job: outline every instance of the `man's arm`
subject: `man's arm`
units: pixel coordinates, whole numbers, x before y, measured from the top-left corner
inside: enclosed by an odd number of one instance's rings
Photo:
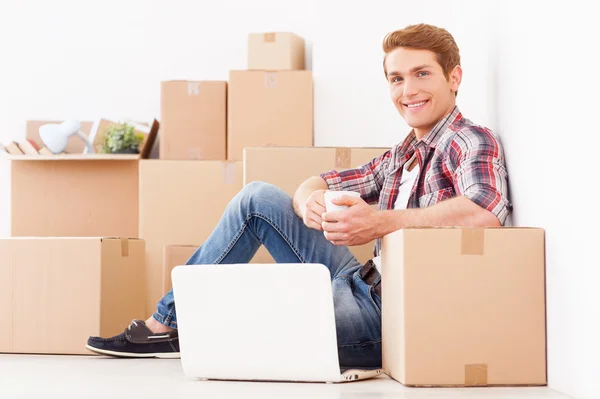
[[[444,201],[427,208],[417,208],[402,210],[394,210],[380,211],[378,217],[378,238],[400,229],[409,227],[450,226],[497,227],[501,226],[500,222],[494,214],[476,204],[464,196],[461,196]]]
[[[359,192],[363,200],[370,204],[375,204],[378,202],[380,193],[385,177],[386,170],[395,149],[389,150],[365,164],[352,169],[347,169],[339,172],[334,170],[319,175],[326,183],[329,189],[333,191],[350,191]]]
[[[481,207],[465,197],[461,196],[444,201],[427,208],[417,208],[402,210],[393,210],[375,211],[359,198],[347,197],[332,201],[338,205],[349,205],[348,209],[336,212],[328,212],[324,214],[324,221],[322,225],[326,238],[336,245],[360,245],[382,237],[397,230],[408,227],[457,226],[492,227],[501,225],[497,217],[491,212]]]
[[[304,181],[300,186],[299,186],[294,195],[293,200],[293,207],[297,215],[301,218],[303,218],[305,211],[306,202],[309,197],[316,191],[321,190],[327,190],[328,186],[324,179],[318,176],[314,176]]]

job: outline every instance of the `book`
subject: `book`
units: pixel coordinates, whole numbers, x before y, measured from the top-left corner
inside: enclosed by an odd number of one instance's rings
[[[44,146],[45,147],[40,148],[39,153],[41,155],[54,155],[48,148]]]
[[[22,150],[20,148],[15,142],[11,142],[11,143],[6,145],[5,148],[6,152],[7,152],[12,155],[22,155],[24,154]]]
[[[24,154],[29,155],[39,155],[38,149],[36,144],[31,140],[26,140],[18,144],[19,147]]]

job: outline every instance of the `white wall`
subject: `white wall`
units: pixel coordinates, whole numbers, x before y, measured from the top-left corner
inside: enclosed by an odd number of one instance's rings
[[[68,118],[91,119],[100,116],[145,120],[159,116],[159,82],[165,78],[227,79],[227,70],[246,68],[246,34],[251,31],[294,31],[306,38],[309,46],[314,42],[315,110],[315,145],[390,146],[403,138],[409,130],[391,104],[382,70],[381,40],[386,33],[411,23],[426,22],[446,27],[455,37],[461,50],[464,78],[457,103],[466,116],[497,131],[504,143],[510,176],[511,196],[515,207],[514,224],[547,228],[547,259],[549,370],[550,387],[579,398],[600,398],[600,331],[597,321],[600,317],[600,266],[595,249],[599,222],[596,189],[598,177],[594,162],[600,145],[598,127],[594,123],[599,94],[597,42],[592,5],[582,0],[533,7],[524,1],[431,1],[426,3],[383,0],[378,2],[249,0],[209,1],[118,1],[88,2],[57,0],[52,2],[4,0],[0,5],[0,41],[3,61],[0,65],[0,140],[22,136],[26,118]],[[8,231],[6,221],[0,218],[0,235]],[[6,179],[0,172],[0,187],[5,195]]]
[[[549,377],[551,386],[575,397],[600,398],[600,306],[600,291],[597,287],[600,280],[600,261],[595,252],[600,236],[597,231],[600,221],[597,191],[599,181],[596,150],[600,143],[595,117],[598,113],[600,86],[597,73],[600,60],[597,53],[599,35],[592,3],[577,1],[557,4],[547,3],[541,8],[525,2],[510,1],[504,10],[520,10],[506,13],[508,18],[499,36],[501,40],[496,59],[498,74],[499,129],[507,149],[512,195],[515,206],[515,219],[519,224],[541,226],[547,229],[547,270]]]

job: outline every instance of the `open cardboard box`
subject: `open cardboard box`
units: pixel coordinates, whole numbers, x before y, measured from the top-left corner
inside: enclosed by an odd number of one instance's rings
[[[21,160],[29,158],[37,160],[56,159],[69,160],[92,159],[97,160],[126,158],[123,159],[147,159],[150,155],[160,127],[159,123],[155,118],[150,125],[132,123],[136,132],[144,135],[144,141],[142,142],[139,154],[104,154],[99,152],[102,140],[102,134],[105,129],[116,122],[106,119],[100,119],[94,122],[81,122],[81,130],[91,141],[96,153],[92,154],[84,153],[85,146],[83,141],[78,137],[73,136],[68,139],[67,146],[64,154],[50,154],[46,155],[28,154],[10,154],[5,151],[0,151],[0,153],[4,158]],[[57,124],[62,123],[59,121],[27,121],[26,141],[32,142],[40,149],[44,148],[44,144],[39,134],[39,129],[42,125],[55,123]]]

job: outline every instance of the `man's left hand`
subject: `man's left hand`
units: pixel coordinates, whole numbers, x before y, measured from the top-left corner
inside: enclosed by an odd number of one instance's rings
[[[369,206],[365,201],[360,198],[348,196],[344,196],[337,199],[333,199],[332,203],[336,205],[346,205],[350,207],[340,211],[325,212],[322,216],[323,221],[322,226],[326,239],[338,246],[351,246],[365,244],[377,238],[379,227],[379,216],[376,211]]]

